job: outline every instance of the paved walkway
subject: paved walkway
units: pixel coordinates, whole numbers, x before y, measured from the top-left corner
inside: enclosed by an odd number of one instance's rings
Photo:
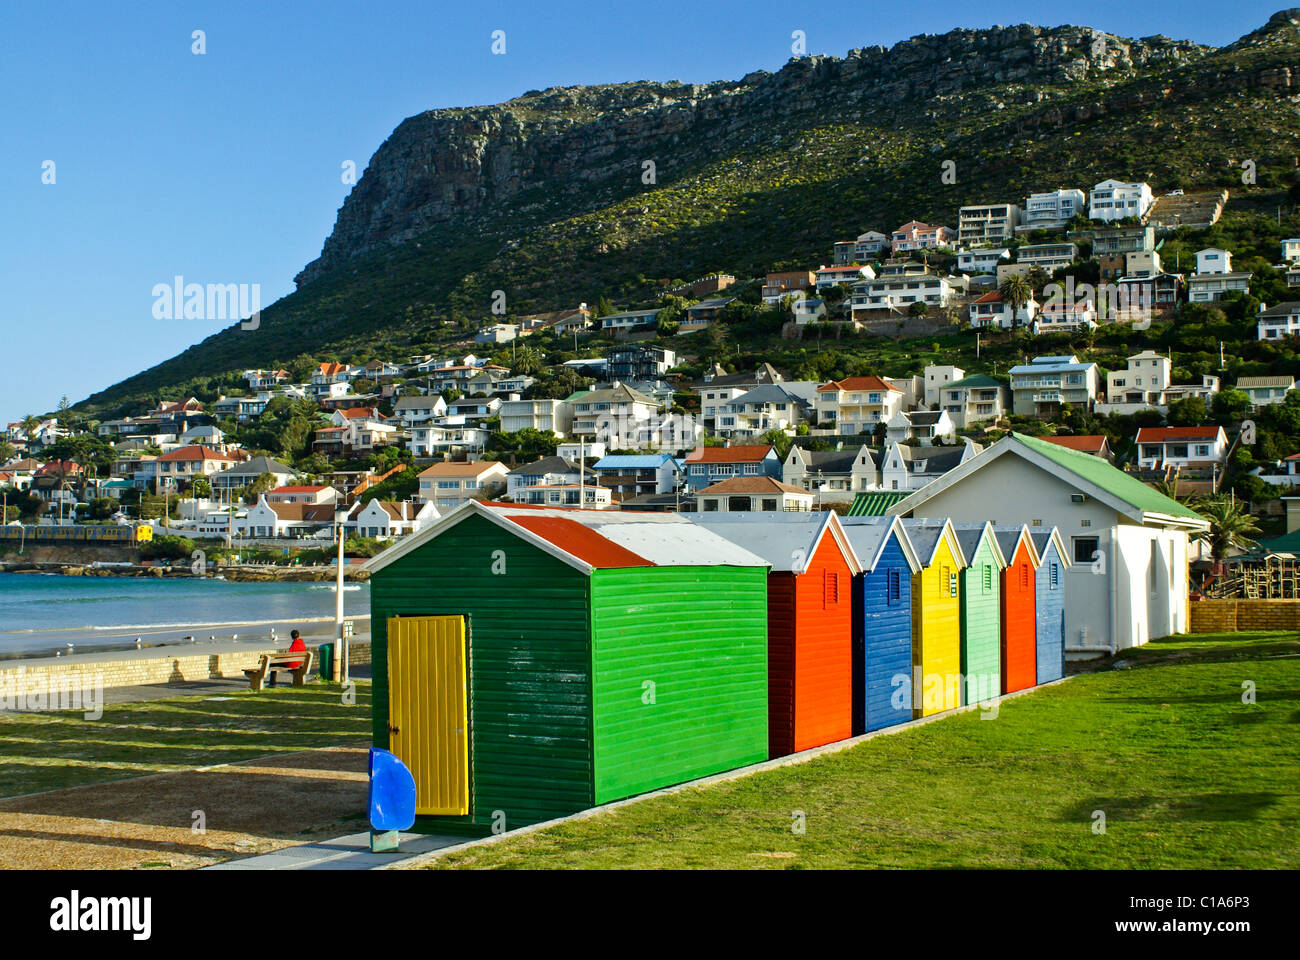
[[[283,848],[271,853],[229,861],[204,868],[208,870],[367,870],[387,867],[437,850],[465,842],[465,837],[402,833],[398,851],[394,853],[371,853],[369,847],[369,833],[358,833],[323,842],[302,844]]]

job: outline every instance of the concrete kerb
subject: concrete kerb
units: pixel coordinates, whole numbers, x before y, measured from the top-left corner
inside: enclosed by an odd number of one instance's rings
[[[762,772],[800,764],[849,749],[875,738],[903,732],[967,712],[978,710],[1061,684],[1083,674],[1075,674],[991,699],[957,708],[778,758],[753,764],[605,804],[562,817],[522,827],[493,836],[472,839],[375,868],[380,869],[411,869],[436,860],[446,855],[493,844],[568,823],[588,819],[634,804],[684,791],[739,779]]]

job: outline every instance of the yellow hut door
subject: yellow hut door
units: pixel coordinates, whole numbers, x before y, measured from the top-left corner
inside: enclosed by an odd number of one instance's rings
[[[420,814],[461,815],[469,813],[468,737],[464,618],[454,616],[389,618],[388,625],[389,747],[411,770],[417,789],[416,812]]]

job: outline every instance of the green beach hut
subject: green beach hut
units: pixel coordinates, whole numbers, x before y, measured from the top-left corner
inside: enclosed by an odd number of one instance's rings
[[[476,835],[551,819],[611,801],[767,759],[768,748],[767,681],[767,564],[753,554],[677,514],[550,509],[470,502],[370,561],[373,743],[396,753],[411,769],[417,784],[417,830]]]
[[[960,621],[961,633],[961,666],[965,703],[970,704],[998,697],[1001,691],[1001,575],[1007,565],[991,522],[953,522],[953,528],[970,565],[960,571],[961,587]]]

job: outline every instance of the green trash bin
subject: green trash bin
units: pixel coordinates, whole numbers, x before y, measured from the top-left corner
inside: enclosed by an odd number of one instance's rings
[[[316,649],[317,660],[319,665],[318,670],[320,680],[327,682],[331,680],[334,649],[334,643],[320,644]]]

